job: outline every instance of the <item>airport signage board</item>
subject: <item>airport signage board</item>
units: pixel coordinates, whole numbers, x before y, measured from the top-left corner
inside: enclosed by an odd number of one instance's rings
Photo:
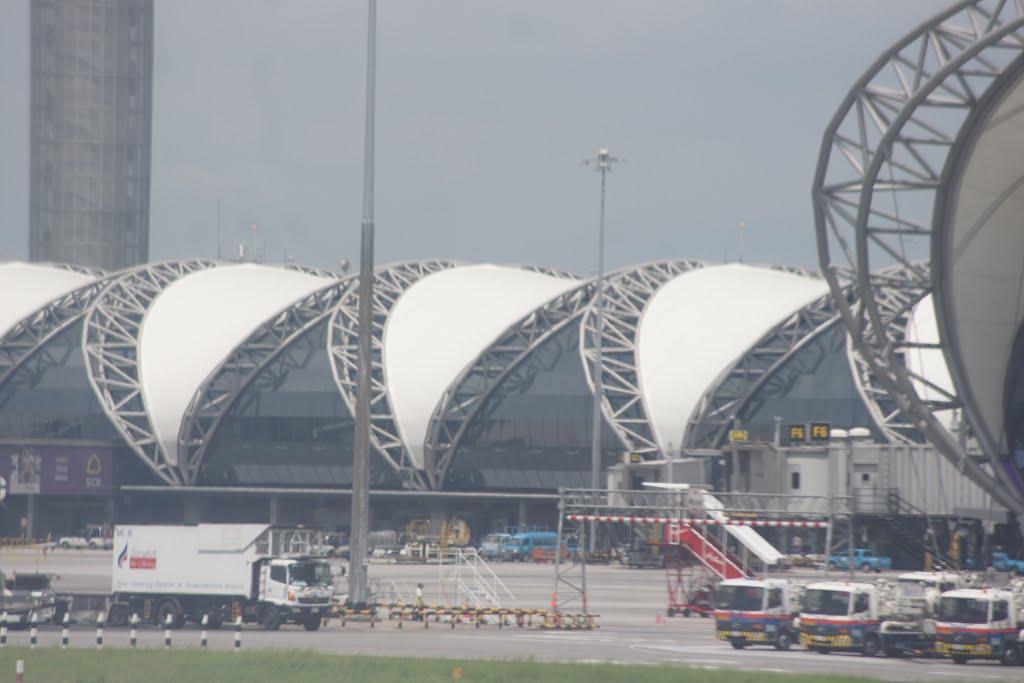
[[[830,423],[812,423],[809,425],[810,433],[810,440],[819,442],[829,441],[831,437],[831,427]]]
[[[112,448],[100,446],[12,445],[0,445],[0,476],[4,476],[8,483],[8,495],[109,495],[112,490]]]
[[[807,426],[803,424],[788,425],[788,435],[790,443],[802,443],[807,441]]]

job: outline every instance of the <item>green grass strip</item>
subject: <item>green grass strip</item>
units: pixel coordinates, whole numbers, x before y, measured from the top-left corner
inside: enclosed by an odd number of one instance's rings
[[[617,683],[639,679],[646,683],[790,683],[797,682],[862,683],[871,679],[852,677],[768,673],[730,669],[712,670],[663,665],[573,664],[515,660],[498,661],[340,656],[293,650],[269,650],[242,652],[216,652],[107,649],[102,651],[49,648],[36,649],[13,647],[0,651],[0,680],[14,680],[16,661],[22,659],[26,664],[25,683],[182,683],[186,681],[216,681],[220,683],[336,683],[340,681],[380,682],[511,683],[529,682],[574,683]]]

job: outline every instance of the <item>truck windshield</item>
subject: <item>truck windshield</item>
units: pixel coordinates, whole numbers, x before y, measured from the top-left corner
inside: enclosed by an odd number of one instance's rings
[[[299,586],[329,586],[333,585],[329,566],[323,562],[296,562],[289,567],[289,584]]]
[[[988,601],[979,599],[955,597],[941,597],[937,620],[945,622],[976,624],[986,624],[988,620]]]
[[[811,589],[806,591],[804,598],[804,611],[811,614],[818,614],[836,616],[845,616],[849,614],[850,593],[846,591],[823,589]]]
[[[720,585],[716,592],[716,607],[723,610],[738,611],[761,611],[763,607],[763,588],[755,586]]]
[[[50,578],[47,576],[31,575],[18,575],[12,578],[6,579],[5,585],[8,590],[26,590],[30,591],[43,590],[48,590],[50,587]]]

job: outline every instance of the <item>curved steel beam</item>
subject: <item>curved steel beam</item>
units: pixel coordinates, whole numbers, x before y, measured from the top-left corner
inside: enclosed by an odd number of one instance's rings
[[[178,485],[183,483],[182,473],[177,464],[169,462],[159,446],[147,409],[139,375],[139,335],[144,318],[154,299],[173,282],[190,273],[218,266],[217,262],[204,260],[150,264],[116,275],[90,307],[85,317],[82,342],[89,380],[105,412],[125,441],[159,478],[170,484]]]
[[[431,489],[440,489],[444,487],[448,471],[465,431],[498,386],[543,343],[579,318],[589,303],[595,287],[591,281],[558,296],[513,324],[450,384],[432,414],[425,443],[425,458],[426,472]],[[536,270],[561,277],[567,276],[559,271]]]
[[[650,263],[609,275],[604,281],[603,302],[602,367],[596,368],[596,312],[591,308],[584,313],[580,343],[580,354],[590,392],[595,392],[594,378],[597,372],[601,373],[605,391],[600,410],[626,450],[646,456],[658,457],[661,450],[649,421],[647,408],[639,384],[636,340],[640,320],[646,305],[662,285],[684,273],[706,266],[703,262],[691,260],[675,260]]]
[[[383,345],[385,329],[391,312],[401,295],[416,282],[429,275],[455,266],[453,261],[420,261],[384,266],[376,270],[374,280],[371,392],[370,419],[370,440],[376,450],[401,478],[405,486],[424,490],[429,484],[424,475],[412,462],[400,435],[389,396],[383,359]],[[355,412],[358,366],[358,276],[334,309],[329,326],[328,341],[333,376],[346,404],[354,416]]]
[[[830,292],[791,315],[764,335],[723,372],[704,396],[689,421],[684,439],[684,448],[718,448],[726,441],[734,420],[758,394],[759,390],[770,381],[780,381],[780,374],[794,356],[821,335],[827,333],[840,319],[834,297]],[[848,287],[845,294],[849,297],[852,288]]]
[[[6,403],[17,389],[9,383],[24,365],[55,338],[80,320],[89,306],[109,282],[109,278],[104,278],[79,287],[50,302],[20,321],[0,338],[0,408]],[[43,358],[42,364],[32,376],[37,376],[54,365]]]
[[[213,437],[223,418],[260,373],[286,351],[291,343],[325,320],[353,282],[354,276],[348,276],[325,287],[284,308],[257,328],[249,337],[233,349],[201,385],[190,403],[178,437],[187,455],[183,470],[188,485],[195,484]],[[308,273],[322,277],[332,274],[317,270]]]
[[[963,125],[980,100],[1024,49],[1024,8],[1017,2],[973,0],[959,3],[927,21],[886,51],[852,88],[829,125],[823,139],[812,192],[820,266],[834,293],[840,292],[844,272],[855,275],[860,305],[840,301],[840,310],[855,345],[877,379],[920,432],[971,479],[1011,511],[1024,515],[1024,500],[967,455],[918,394],[903,358],[907,345],[901,337],[899,319],[935,289],[934,272],[919,260],[927,256],[936,225],[934,212],[942,187],[942,171]],[[886,307],[876,296],[883,281],[903,302],[897,307]],[[882,271],[894,263],[902,266],[899,276]],[[987,455],[996,457],[992,444],[983,443]]]

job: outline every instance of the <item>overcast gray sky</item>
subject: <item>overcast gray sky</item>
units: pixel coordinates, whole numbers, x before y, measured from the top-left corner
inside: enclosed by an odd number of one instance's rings
[[[377,262],[434,257],[544,265],[591,275],[596,270],[599,176],[579,163],[603,146],[627,160],[608,177],[606,261],[608,268],[670,257],[736,260],[739,222],[745,221],[744,261],[817,267],[809,190],[823,130],[852,84],[886,47],[947,4],[942,0],[420,0],[378,0],[376,215]],[[216,255],[217,209],[221,201],[224,248],[243,239],[254,223],[267,241],[268,260],[280,261],[286,253],[309,265],[334,267],[342,257],[358,262],[362,187],[367,2],[362,0],[156,0],[151,259]],[[28,159],[28,0],[0,0],[0,258],[27,257]]]

